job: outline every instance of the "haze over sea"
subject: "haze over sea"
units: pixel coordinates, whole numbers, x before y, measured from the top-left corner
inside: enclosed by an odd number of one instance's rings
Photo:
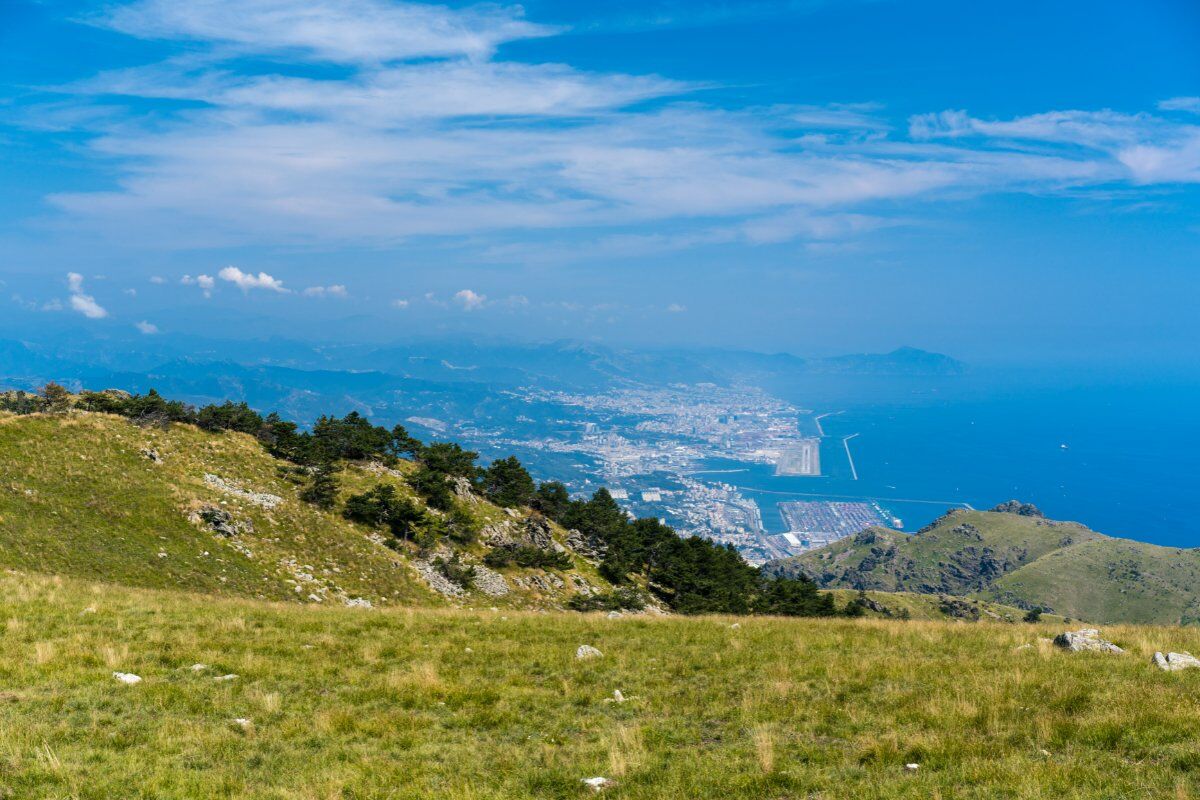
[[[968,375],[949,377],[910,377],[801,376],[778,380],[764,387],[801,407],[820,413],[843,411],[820,420],[827,436],[822,445],[822,478],[781,478],[764,466],[726,477],[737,486],[768,491],[750,494],[761,504],[768,529],[783,530],[775,502],[789,498],[769,492],[880,498],[881,505],[903,519],[905,530],[916,530],[943,512],[951,501],[985,508],[1012,497],[1037,504],[1052,519],[1078,521],[1107,534],[1180,547],[1200,546],[1200,519],[1196,487],[1200,486],[1200,419],[1200,379],[1174,374],[1098,373],[1092,370],[975,368]],[[841,437],[860,434],[849,442],[859,480],[851,479]]]

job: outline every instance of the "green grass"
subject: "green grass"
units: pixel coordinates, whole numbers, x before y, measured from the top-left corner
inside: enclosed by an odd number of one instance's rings
[[[604,794],[616,798],[1097,798],[1192,797],[1200,784],[1200,745],[1195,736],[1200,672],[1161,673],[1147,662],[1154,649],[1200,651],[1200,630],[1163,627],[1114,627],[1105,633],[1130,651],[1126,656],[1069,655],[1037,640],[1061,630],[1056,626],[753,618],[664,618],[451,609],[354,609],[227,599],[11,573],[0,575],[0,796],[27,798],[242,798],[328,800],[334,798],[574,798],[588,796],[581,778],[606,775],[619,783]],[[573,651],[584,642],[604,651],[601,659],[577,662]],[[137,673],[145,682],[123,687],[110,676],[114,670]],[[604,702],[616,688],[629,699],[624,703]],[[225,672],[240,675],[230,683],[211,680]]]

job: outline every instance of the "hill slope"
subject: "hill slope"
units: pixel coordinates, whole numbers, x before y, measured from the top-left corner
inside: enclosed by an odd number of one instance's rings
[[[1200,551],[1163,547],[1104,536],[1075,523],[1057,522],[1010,512],[952,511],[916,535],[875,528],[807,554],[770,563],[763,570],[776,575],[808,574],[823,587],[973,596],[1025,608],[1042,607],[1059,614],[1099,622],[1187,623],[1200,618]]]
[[[1200,672],[1162,673],[1148,663],[1153,650],[1200,650],[1200,630],[1121,627],[1103,632],[1129,651],[1120,657],[1065,653],[1037,642],[1061,627],[745,617],[732,629],[732,618],[640,617],[437,609],[361,609],[291,605],[92,584],[76,580],[1,574],[0,613],[7,623],[0,650],[5,685],[0,704],[0,745],[5,755],[0,795],[25,798],[155,797],[161,800],[319,798],[578,798],[590,795],[580,780],[597,775],[617,781],[603,796],[639,799],[830,797],[924,798],[1190,797],[1196,780],[1195,698]],[[112,678],[114,671],[138,674],[144,681],[127,687]],[[576,660],[581,643],[599,647],[601,658]],[[618,688],[626,702],[610,701]]]
[[[164,429],[134,426],[126,419],[105,414],[76,412],[65,416],[0,414],[0,566],[109,581],[140,587],[169,588],[266,599],[321,603],[440,604],[447,599],[431,589],[430,564],[410,549],[386,547],[383,535],[299,500],[297,484],[288,478],[287,465],[269,455],[254,438],[240,433],[210,433],[182,423]],[[578,591],[604,590],[609,586],[585,560],[573,554],[571,570],[501,569],[508,593],[465,592],[458,600],[516,607],[558,607]],[[383,482],[417,500],[398,472],[373,465],[348,465],[339,475],[342,497]],[[474,496],[461,504],[478,525],[508,528],[521,525],[521,519]],[[230,515],[223,536],[203,517],[214,510]],[[485,548],[480,544],[458,548],[462,557],[478,565]],[[551,525],[554,538],[564,542],[564,531]]]

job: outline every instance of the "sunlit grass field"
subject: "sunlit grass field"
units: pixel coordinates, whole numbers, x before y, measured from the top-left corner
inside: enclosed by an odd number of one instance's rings
[[[1165,627],[1112,627],[1105,633],[1130,651],[1126,656],[1067,654],[1042,641],[1062,626],[914,621],[623,617],[478,609],[358,609],[275,604],[6,573],[0,582],[0,797],[25,798],[573,798],[591,794],[581,779],[604,776],[616,782],[603,796],[626,798],[917,798],[1192,797],[1200,775],[1200,672],[1162,673],[1148,663],[1154,649],[1200,650],[1200,631]],[[604,657],[580,662],[574,656],[579,644],[595,645]],[[123,686],[112,672],[137,673],[142,683]]]

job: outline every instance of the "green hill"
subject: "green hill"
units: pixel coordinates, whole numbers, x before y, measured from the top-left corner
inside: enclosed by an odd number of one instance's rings
[[[771,562],[763,570],[773,575],[810,575],[821,587],[971,596],[1026,609],[1040,607],[1068,617],[1098,622],[1192,623],[1200,617],[1200,551],[1163,547],[1104,536],[1076,523],[1050,521],[1037,516],[1004,511],[983,512],[954,510],[915,535],[875,528],[797,557]]]
[[[581,592],[602,592],[611,588],[590,563],[571,551],[569,569],[498,568],[507,590],[504,594],[472,588],[449,598],[431,588],[431,582],[444,587],[418,549],[386,539],[381,533],[300,500],[294,469],[270,455],[252,436],[230,432],[213,433],[185,424],[140,427],[112,414],[74,412],[68,415],[0,415],[0,566],[148,587],[307,603],[436,604],[473,602],[508,607],[559,607]],[[382,483],[420,504],[402,475],[413,466],[402,461],[394,471],[375,464],[349,464],[337,475],[342,498]],[[529,512],[509,512],[473,496],[455,501],[480,529],[520,529]],[[482,571],[485,542],[446,547]],[[215,511],[229,516],[225,535],[202,517]],[[561,546],[566,533],[550,524],[552,535]]]

